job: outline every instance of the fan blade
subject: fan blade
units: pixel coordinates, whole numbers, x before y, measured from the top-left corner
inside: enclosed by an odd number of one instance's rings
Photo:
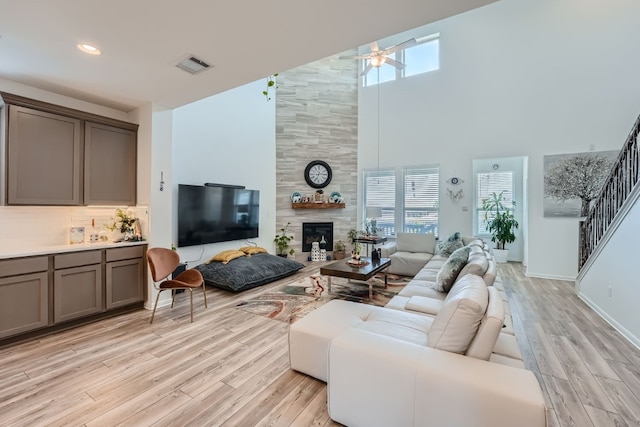
[[[347,59],[351,60],[356,59],[354,60],[365,59],[371,59],[371,54],[365,54],[367,55],[348,56],[339,56],[338,59]]]
[[[397,51],[401,49],[405,49],[413,46],[417,44],[417,42],[415,38],[413,38],[408,40],[397,45],[392,46],[384,50],[385,54],[389,54]]]
[[[384,60],[386,63],[391,65],[398,69],[404,69],[406,65],[393,59],[388,57],[385,57]]]
[[[370,43],[370,50],[373,52],[379,51],[380,49],[377,41],[374,41]]]
[[[373,66],[370,62],[365,69],[364,70],[364,71],[360,73],[360,76],[365,76],[373,67]]]

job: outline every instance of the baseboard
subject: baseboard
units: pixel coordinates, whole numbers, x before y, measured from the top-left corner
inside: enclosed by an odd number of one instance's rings
[[[529,277],[547,279],[557,280],[570,281],[574,281],[576,280],[576,276],[570,276],[554,275],[543,273],[538,273],[527,271],[526,270],[525,275],[525,276]]]
[[[578,297],[610,325],[617,331],[626,339],[640,351],[640,338],[635,336],[625,328],[612,318],[596,304],[583,294],[578,292]]]

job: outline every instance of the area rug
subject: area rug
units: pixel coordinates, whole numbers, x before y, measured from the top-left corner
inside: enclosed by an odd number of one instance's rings
[[[386,305],[390,299],[398,293],[412,279],[407,277],[388,275],[386,289],[384,285],[384,275],[379,275],[371,279],[373,286],[373,298],[369,299],[369,287],[365,282],[353,281],[349,282],[348,279],[332,277],[332,284],[331,295],[327,290],[327,277],[317,274],[300,279],[295,282],[284,285],[277,289],[260,295],[254,298],[240,302],[235,308],[287,323],[293,323],[318,307],[333,299],[340,299],[381,306]]]

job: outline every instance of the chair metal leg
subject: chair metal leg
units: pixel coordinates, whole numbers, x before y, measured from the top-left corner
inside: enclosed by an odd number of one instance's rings
[[[154,319],[155,314],[157,305],[159,298],[160,294],[162,291],[163,290],[159,290],[157,294],[156,300],[155,301],[153,310],[152,315],[150,322],[150,324],[152,324]]]
[[[189,288],[190,294],[190,304],[191,318],[191,322],[193,322],[193,293],[191,288]]]
[[[208,308],[207,304],[206,293],[206,287],[203,281],[202,285],[203,293],[204,298],[205,308]]]
[[[172,289],[172,301],[171,308],[175,307],[174,306],[174,303],[175,299],[176,291],[175,289]]]

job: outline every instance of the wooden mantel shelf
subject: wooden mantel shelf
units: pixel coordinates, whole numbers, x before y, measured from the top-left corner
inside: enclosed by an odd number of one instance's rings
[[[338,209],[345,208],[346,204],[344,203],[317,203],[312,202],[308,203],[292,203],[292,209]]]

